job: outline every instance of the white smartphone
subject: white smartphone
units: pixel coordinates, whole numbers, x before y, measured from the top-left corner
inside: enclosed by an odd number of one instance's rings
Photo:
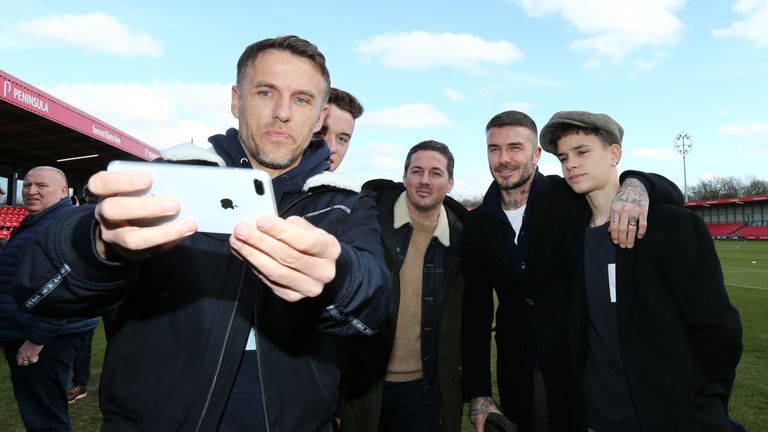
[[[141,171],[149,173],[152,178],[152,185],[149,190],[130,196],[173,196],[180,201],[180,211],[178,215],[158,222],[164,223],[181,218],[193,218],[198,226],[198,231],[212,233],[231,233],[238,222],[245,221],[254,221],[261,215],[276,215],[277,211],[271,179],[267,173],[261,170],[241,168],[228,168],[166,163],[156,163],[116,160],[108,164],[107,171],[113,172],[130,171]]]

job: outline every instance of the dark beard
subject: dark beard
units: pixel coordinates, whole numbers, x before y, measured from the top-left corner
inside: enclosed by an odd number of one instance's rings
[[[277,170],[281,170],[286,168],[292,164],[295,160],[295,159],[284,163],[272,162],[269,161],[260,157],[261,156],[253,153],[251,155],[258,164],[263,167],[268,169]]]
[[[284,161],[272,161],[268,160],[256,149],[250,149],[249,147],[248,152],[254,160],[261,166],[268,169],[277,170],[282,170],[287,168],[293,164],[297,159],[301,157],[301,154],[288,160]]]
[[[497,183],[501,189],[506,191],[511,190],[515,190],[525,185],[533,175],[534,169],[526,170],[521,176],[519,180],[511,184],[512,185],[507,184]]]

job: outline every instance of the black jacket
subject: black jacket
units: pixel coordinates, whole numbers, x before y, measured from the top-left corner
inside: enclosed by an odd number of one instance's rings
[[[475,397],[491,395],[491,330],[494,323],[494,291],[499,302],[495,312],[495,337],[497,353],[497,380],[501,407],[507,417],[516,423],[521,432],[532,431],[534,409],[533,402],[533,373],[535,362],[539,362],[545,384],[550,430],[555,432],[576,430],[579,426],[579,376],[573,373],[573,361],[569,337],[569,322],[574,281],[569,272],[567,244],[570,231],[587,207],[585,199],[572,191],[561,176],[545,176],[537,172],[532,184],[517,248],[512,245],[513,230],[501,207],[501,193],[495,182],[491,184],[480,206],[468,214],[464,221],[463,254],[465,284],[462,333],[464,398],[468,400]],[[623,177],[632,174],[651,184],[651,204],[657,201],[682,203],[682,196],[675,185],[660,177],[625,171]]]
[[[421,348],[423,377],[427,391],[433,392],[435,404],[435,431],[460,431],[463,402],[461,395],[460,316],[463,282],[461,271],[460,241],[462,230],[462,220],[467,212],[463,205],[447,196],[442,202],[447,214],[451,245],[447,247],[433,237],[425,253],[422,293]],[[409,223],[394,229],[394,204],[405,190],[404,184],[386,180],[371,180],[363,186],[364,192],[376,202],[387,259],[392,269],[392,314],[380,335],[360,341],[353,347],[345,379],[348,399],[342,418],[342,430],[354,432],[375,432],[379,424],[383,384],[396,330],[400,291],[399,272],[405,258],[413,229]]]
[[[342,246],[335,278],[319,297],[289,303],[274,295],[245,264],[229,251],[228,235],[195,233],[170,250],[134,265],[100,260],[94,251],[95,222],[92,208],[82,208],[43,233],[22,266],[16,300],[24,301],[66,265],[72,270],[29,311],[40,314],[58,316],[85,313],[96,314],[119,303],[102,375],[100,400],[105,430],[188,431],[216,431],[252,325],[256,327],[260,377],[264,396],[264,412],[270,431],[316,431],[327,425],[335,410],[339,375],[333,336],[375,333],[388,312],[391,301],[388,288],[391,278],[385,266],[373,202],[356,193],[334,187],[320,186],[303,191],[306,180],[326,170],[328,151],[321,141],[311,143],[298,166],[273,180],[281,216],[299,215],[338,238]],[[229,166],[249,166],[234,128],[225,134],[210,138],[214,148]]]
[[[12,296],[12,284],[20,262],[27,249],[41,229],[56,218],[70,211],[74,208],[68,196],[35,216],[27,216],[13,232],[11,237],[4,249],[0,250],[0,346],[11,343],[20,343],[28,340],[39,345],[44,345],[50,341],[58,335],[77,334],[86,332],[95,328],[98,323],[98,319],[73,319],[65,320],[40,318],[26,312],[17,306]]]
[[[721,267],[710,235],[702,219],[690,211],[674,206],[658,204],[649,208],[647,236],[637,241],[633,249],[616,249],[616,290],[619,342],[632,398],[643,431],[716,432],[731,432],[727,411],[727,404],[742,350],[742,328],[738,313],[730,303],[725,289]],[[584,233],[591,214],[588,210],[574,229],[570,248],[572,273],[576,276],[574,299],[574,317],[576,324],[571,327],[577,354],[577,373],[582,370],[586,355],[586,330],[587,322],[584,280]]]

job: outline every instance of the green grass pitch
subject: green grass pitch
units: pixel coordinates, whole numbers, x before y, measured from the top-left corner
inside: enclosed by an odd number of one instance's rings
[[[762,241],[745,242],[731,241],[718,241],[717,246],[730,299],[740,312],[744,328],[744,353],[737,371],[737,377],[730,405],[730,415],[744,424],[750,432],[768,431],[768,363],[768,242]],[[93,344],[92,379],[88,396],[69,406],[74,431],[99,431],[100,415],[98,409],[98,379],[100,375],[105,345],[103,331],[99,328],[96,332]],[[0,431],[14,432],[23,430],[9,380],[8,369],[5,364],[0,364]],[[472,431],[465,414],[464,431]]]

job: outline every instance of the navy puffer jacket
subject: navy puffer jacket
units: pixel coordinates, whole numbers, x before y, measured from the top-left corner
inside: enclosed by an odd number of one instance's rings
[[[78,319],[60,320],[40,318],[19,310],[11,295],[11,288],[17,268],[27,248],[40,229],[53,220],[71,210],[73,206],[68,197],[35,216],[29,216],[22,220],[18,228],[14,230],[11,237],[5,247],[0,252],[0,345],[23,342],[27,340],[39,345],[44,345],[57,335],[82,333],[96,327],[98,319]]]

